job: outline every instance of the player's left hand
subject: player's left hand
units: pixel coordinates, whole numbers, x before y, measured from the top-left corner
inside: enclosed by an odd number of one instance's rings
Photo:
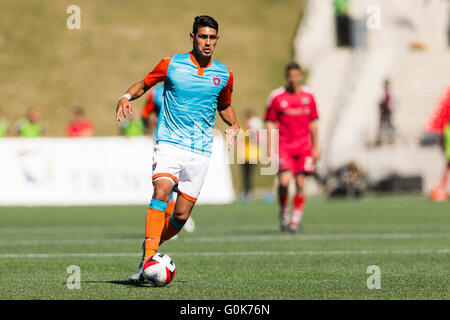
[[[234,125],[232,126],[226,130],[225,131],[226,136],[228,141],[229,141],[228,144],[227,148],[229,151],[236,140],[236,138],[239,132],[239,126]]]

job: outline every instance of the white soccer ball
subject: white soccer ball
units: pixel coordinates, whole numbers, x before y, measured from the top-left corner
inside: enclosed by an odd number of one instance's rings
[[[172,281],[175,275],[175,264],[171,258],[167,254],[161,253],[157,253],[152,256],[148,258],[144,263],[143,269],[143,273],[145,278],[156,286],[161,287],[166,285]]]

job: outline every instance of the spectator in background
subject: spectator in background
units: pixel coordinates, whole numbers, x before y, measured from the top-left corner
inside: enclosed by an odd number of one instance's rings
[[[445,169],[441,180],[441,184],[444,189],[446,189],[448,178],[448,176],[450,172],[450,119],[444,129],[443,136],[443,146],[445,154],[446,160],[446,169]]]
[[[243,182],[243,191],[241,197],[244,202],[248,202],[250,199],[252,188],[252,176],[254,168],[257,164],[259,151],[258,147],[259,141],[259,130],[263,128],[263,123],[261,119],[255,116],[251,110],[246,110],[246,118],[244,126],[245,140],[244,150],[242,150],[241,159],[245,162],[242,164]]]
[[[350,161],[349,163],[340,167],[334,172],[332,182],[333,180],[334,187],[332,187],[330,194],[331,197],[342,196],[353,197],[357,197],[361,196],[364,192],[366,187],[365,179],[361,171],[357,165],[354,161]]]
[[[9,127],[9,125],[8,121],[4,118],[2,117],[1,108],[0,110],[0,137],[5,137],[7,135]]]
[[[145,126],[143,121],[140,117],[138,118],[127,118],[123,120],[120,124],[120,129],[121,135],[128,137],[143,136],[145,133]]]
[[[395,133],[394,126],[392,121],[393,107],[393,96],[391,90],[390,83],[390,79],[385,79],[383,86],[383,92],[379,102],[379,114],[380,118],[379,123],[379,128],[377,140],[377,146],[381,145],[385,141],[389,143],[394,143]]]
[[[94,127],[92,123],[86,118],[85,118],[83,109],[80,107],[76,107],[72,112],[72,117],[71,122],[67,125],[66,130],[67,136],[72,137],[84,137],[93,136],[94,132]]]
[[[32,107],[27,112],[26,118],[19,119],[16,124],[16,132],[17,136],[22,137],[38,137],[44,135],[44,130],[43,126],[41,122],[41,113],[38,108]]]
[[[350,23],[351,21],[349,16],[348,11],[350,0],[333,0],[333,3],[335,11],[335,20],[336,38],[336,42],[338,47],[351,47],[351,27]]]

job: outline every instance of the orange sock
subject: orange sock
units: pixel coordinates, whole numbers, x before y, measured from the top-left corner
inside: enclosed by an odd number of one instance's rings
[[[175,203],[175,201],[171,200],[170,199],[165,210],[166,216],[165,214],[166,218],[171,215],[174,211]]]
[[[159,245],[160,245],[167,240],[171,239],[173,237],[180,232],[184,225],[184,223],[179,223],[174,220],[173,215],[173,214],[169,216],[166,216],[165,223],[161,236]]]
[[[146,260],[150,256],[154,255],[158,249],[162,231],[164,227],[165,221],[165,211],[167,203],[152,198],[151,202],[150,207],[147,213],[145,233],[145,251],[144,255]]]

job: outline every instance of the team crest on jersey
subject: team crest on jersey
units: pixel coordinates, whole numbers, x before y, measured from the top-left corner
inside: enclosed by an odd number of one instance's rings
[[[221,80],[220,76],[214,75],[212,77],[213,83],[217,86],[220,84]]]

